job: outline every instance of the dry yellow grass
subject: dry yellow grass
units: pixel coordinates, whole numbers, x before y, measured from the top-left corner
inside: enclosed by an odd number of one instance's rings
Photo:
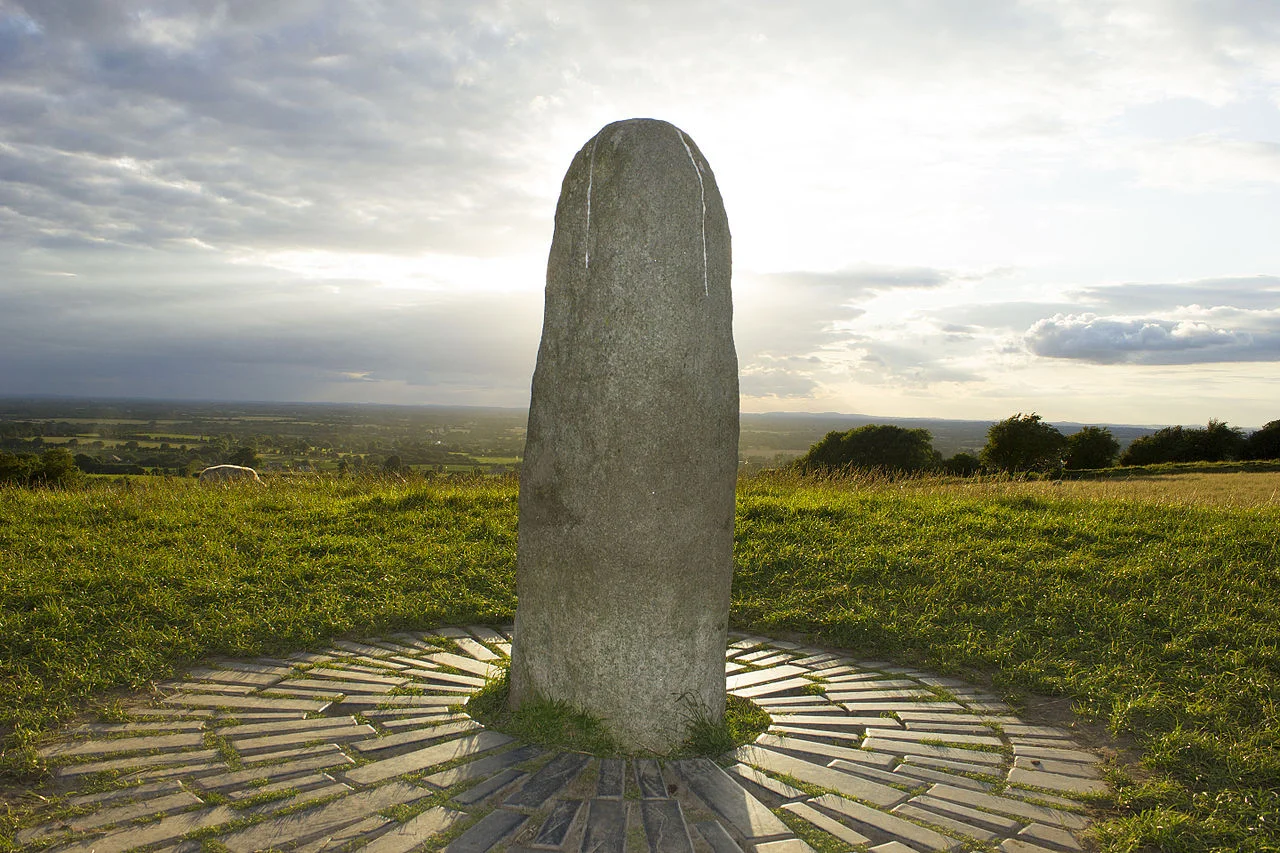
[[[1122,500],[1161,505],[1205,505],[1243,509],[1280,506],[1280,472],[1248,472],[1218,473],[1214,472],[1150,475],[1128,479],[1086,480],[1057,482],[1047,481],[976,480],[968,481],[915,480],[903,485],[907,488],[921,488],[972,495],[1025,495],[1048,499],[1055,497],[1116,500]]]

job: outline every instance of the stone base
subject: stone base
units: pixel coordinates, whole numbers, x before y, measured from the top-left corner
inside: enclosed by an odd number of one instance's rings
[[[1011,853],[1073,850],[1090,817],[1077,798],[1104,789],[1095,755],[1080,748],[1064,730],[1023,724],[1000,700],[954,679],[762,637],[732,636],[726,662],[728,692],[752,699],[773,717],[773,726],[755,742],[715,762],[602,759],[573,753],[550,753],[485,729],[457,709],[510,650],[510,631],[471,626],[354,642],[281,660],[219,661],[162,686],[163,699],[127,708],[134,722],[86,725],[68,730],[40,750],[68,804],[82,813],[20,829],[16,840],[58,851],[120,851],[156,845],[167,851],[201,850],[193,832],[233,851],[358,849],[379,853],[440,845],[453,853],[514,849],[675,853],[810,853],[793,829],[806,826],[882,853],[965,849],[977,843]],[[116,774],[119,790],[78,794],[103,771]],[[783,775],[814,787],[801,791],[780,780]],[[379,814],[398,806],[404,821]],[[444,802],[414,809],[446,791]]]

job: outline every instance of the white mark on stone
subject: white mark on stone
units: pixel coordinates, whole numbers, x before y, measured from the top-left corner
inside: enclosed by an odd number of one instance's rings
[[[702,212],[701,230],[704,267],[704,295],[709,297],[708,272],[708,264],[705,227],[706,221],[706,211],[705,188],[701,171],[694,157],[690,146],[683,132],[677,128],[678,133],[698,177],[701,198]]]
[[[586,230],[584,240],[584,267],[589,270],[590,256],[590,242],[591,198],[593,181],[594,159],[598,142],[599,134],[593,140],[590,156],[588,186],[586,204]]]

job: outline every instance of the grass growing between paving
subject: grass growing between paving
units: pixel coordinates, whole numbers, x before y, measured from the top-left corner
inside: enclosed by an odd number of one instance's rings
[[[1280,504],[1276,474],[1222,474],[1139,483],[996,483],[752,480],[740,486],[733,624],[750,630],[806,632],[820,642],[947,672],[988,673],[1002,690],[1060,694],[1140,745],[1149,779],[1121,789],[1113,816],[1099,827],[1104,850],[1268,850],[1280,844]],[[38,733],[117,687],[139,687],[170,674],[175,664],[211,655],[262,655],[317,645],[336,635],[357,636],[444,624],[509,619],[513,612],[516,487],[511,480],[388,483],[327,480],[273,481],[265,488],[200,489],[193,482],[154,480],[123,489],[106,483],[67,493],[0,489],[0,717],[7,770],[21,774]]]

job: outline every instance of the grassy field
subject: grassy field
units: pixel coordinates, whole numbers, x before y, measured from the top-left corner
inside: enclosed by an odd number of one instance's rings
[[[1137,747],[1143,764],[1120,784],[1096,836],[1104,850],[1277,850],[1280,842],[1280,473],[1231,473],[1063,483],[752,479],[740,485],[733,622],[740,629],[807,634],[813,641],[985,681],[1010,696],[1057,695]],[[201,489],[193,481],[138,478],[128,487],[104,483],[68,493],[0,489],[0,712],[11,825],[24,807],[11,793],[40,783],[25,747],[72,714],[108,701],[112,692],[168,676],[176,664],[211,655],[260,655],[317,645],[327,639],[460,622],[507,620],[514,611],[515,482],[508,479],[390,482],[306,478],[270,480],[267,488]]]

